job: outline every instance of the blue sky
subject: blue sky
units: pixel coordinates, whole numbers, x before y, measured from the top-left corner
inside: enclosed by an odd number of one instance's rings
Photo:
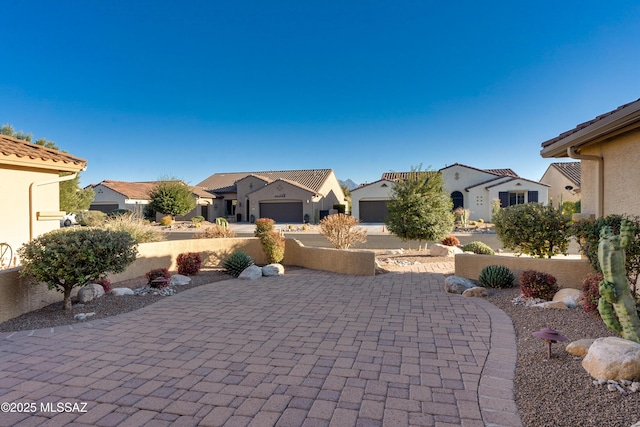
[[[540,143],[620,105],[640,98],[640,4],[636,1],[454,1],[185,1],[0,1],[4,18],[0,47],[4,63],[0,70],[0,123],[56,142],[62,149],[88,160],[88,170],[82,174],[82,186],[103,180],[148,181],[170,175],[194,184],[217,172],[333,168],[338,178],[362,183],[378,180],[383,172],[408,170],[413,166],[437,169],[456,162],[480,168],[511,168],[525,178],[539,180],[551,161],[539,157]]]

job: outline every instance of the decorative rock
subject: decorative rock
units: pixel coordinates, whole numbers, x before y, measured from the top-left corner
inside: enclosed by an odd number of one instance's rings
[[[533,307],[539,307],[545,309],[568,309],[568,308],[563,302],[557,301],[545,301],[547,302],[538,303],[533,305]]]
[[[582,306],[584,304],[583,300],[584,294],[581,290],[569,288],[563,288],[558,291],[553,298],[553,302],[558,301],[563,302],[566,306],[570,308],[574,308],[578,306]]]
[[[252,265],[243,270],[239,276],[240,279],[251,280],[255,280],[261,277],[262,277],[262,268],[258,266],[254,265]]]
[[[265,276],[279,276],[284,275],[285,270],[283,266],[281,264],[277,263],[273,263],[262,267],[262,275]]]
[[[95,299],[96,296],[94,288],[88,285],[79,289],[77,296],[78,302],[83,303],[87,303]]]
[[[460,254],[464,252],[461,248],[453,246],[448,246],[440,244],[433,244],[430,248],[430,255],[433,256],[452,257],[456,254]]]
[[[84,321],[90,317],[94,316],[95,314],[95,312],[92,312],[88,313],[79,313],[74,316],[74,318],[75,320]]]
[[[134,291],[132,289],[128,288],[115,288],[111,290],[111,294],[115,296],[134,295]]]
[[[489,293],[486,288],[478,286],[473,287],[465,290],[462,294],[463,297],[485,297],[489,295]]]
[[[169,286],[182,286],[190,284],[192,280],[190,277],[184,275],[177,274],[173,275],[172,275],[169,281]]]
[[[565,349],[570,354],[581,357],[585,357],[591,345],[594,341],[594,339],[581,339],[572,342],[567,345]]]
[[[583,368],[594,378],[598,379],[615,380],[625,379],[634,380],[640,379],[640,344],[636,343],[632,341],[616,337],[597,338],[590,347],[588,352],[582,363]]]
[[[400,248],[401,249],[394,249],[388,250],[384,253],[387,254],[402,254],[404,253],[404,249]]]
[[[476,284],[470,280],[459,276],[449,276],[445,278],[444,284],[445,282],[444,288],[447,293],[462,294],[466,290],[471,288],[476,287]]]

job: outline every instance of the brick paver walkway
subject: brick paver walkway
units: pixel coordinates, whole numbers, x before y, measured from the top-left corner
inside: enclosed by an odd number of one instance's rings
[[[402,272],[369,277],[358,277],[306,270],[293,270],[283,277],[253,281],[231,280],[194,288],[135,312],[92,323],[61,328],[0,334],[0,402],[27,403],[28,413],[0,413],[0,425],[162,426],[167,425],[240,426],[450,426],[521,425],[513,398],[513,376],[516,358],[514,331],[507,315],[486,301],[445,294],[442,274],[428,272],[433,266],[421,265]]]

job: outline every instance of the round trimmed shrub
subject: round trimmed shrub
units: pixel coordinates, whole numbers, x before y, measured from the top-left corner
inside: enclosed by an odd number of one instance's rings
[[[490,265],[484,267],[479,274],[478,280],[483,286],[493,288],[510,288],[514,286],[515,277],[511,271],[506,266],[498,265]]]
[[[153,269],[147,272],[146,275],[148,286],[153,287],[164,287],[155,283],[152,283],[155,279],[162,278],[169,280],[170,278],[170,274],[167,268],[156,268],[158,269]]]
[[[200,254],[196,252],[190,252],[186,253],[182,253],[177,256],[178,274],[185,275],[189,276],[197,274],[200,270],[202,262],[202,259]]]
[[[494,255],[495,253],[489,246],[482,242],[478,241],[474,241],[465,245],[462,247],[463,251],[468,252],[472,252],[476,254],[490,255]]]
[[[520,288],[522,295],[526,297],[542,299],[548,301],[553,299],[553,297],[558,290],[557,282],[555,277],[549,274],[532,270],[524,270],[520,276]]]
[[[449,236],[442,240],[441,243],[442,245],[449,246],[453,246],[457,247],[460,246],[460,242],[459,242],[458,238],[453,235],[449,235]]]

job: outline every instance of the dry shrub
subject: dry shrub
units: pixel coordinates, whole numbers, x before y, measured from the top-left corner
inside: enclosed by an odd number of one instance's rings
[[[208,227],[203,228],[203,232],[198,236],[201,238],[232,238],[238,235],[232,230],[226,227],[216,224]]]
[[[359,228],[353,228],[360,222],[355,218],[346,214],[337,213],[326,217],[320,221],[320,232],[331,244],[335,249],[347,249],[353,244],[366,242],[366,230]]]

